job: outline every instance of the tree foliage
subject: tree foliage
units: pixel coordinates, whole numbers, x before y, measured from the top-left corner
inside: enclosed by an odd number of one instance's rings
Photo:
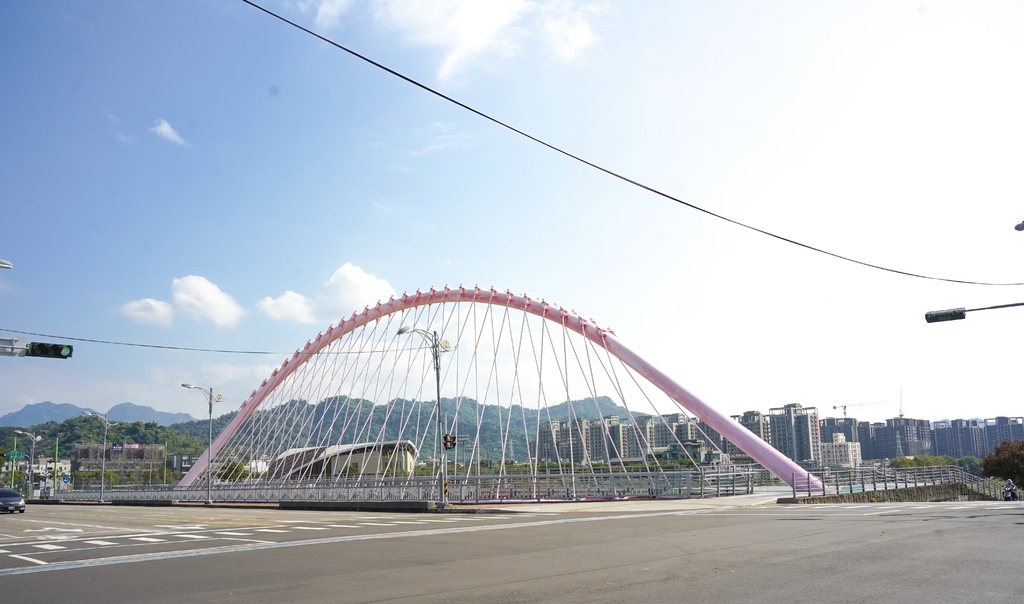
[[[1024,484],[1024,441],[1005,441],[995,447],[994,451],[981,460],[983,474],[990,477],[1004,479],[1011,479],[1018,484]]]

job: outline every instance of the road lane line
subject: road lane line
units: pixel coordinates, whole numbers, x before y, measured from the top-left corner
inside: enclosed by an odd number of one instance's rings
[[[188,550],[142,554],[53,563],[36,562],[47,566],[25,567],[0,570],[0,577],[12,575],[113,565],[201,556],[342,543],[385,539],[408,538],[522,528],[530,528],[556,525],[673,516],[684,516],[710,513],[717,510],[706,509],[700,510],[656,512],[579,518],[565,518],[516,523],[451,527],[401,531],[279,542],[255,541],[245,545],[225,546]]]
[[[22,555],[11,555],[10,557],[34,563],[40,565],[47,565],[50,563]]]

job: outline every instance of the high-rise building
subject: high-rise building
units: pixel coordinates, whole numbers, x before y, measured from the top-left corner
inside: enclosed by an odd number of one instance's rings
[[[859,442],[858,423],[856,419],[847,417],[839,418],[828,417],[820,420],[820,434],[822,443],[833,443],[832,435],[839,433],[843,434],[846,442]]]
[[[994,449],[996,445],[1008,440],[1013,441],[1024,441],[1024,418],[1020,417],[1001,417],[1003,416],[984,420],[985,442],[985,454],[989,453]]]
[[[985,427],[977,420],[956,419],[935,422],[932,431],[932,444],[935,455],[945,455],[956,458],[967,456],[983,457],[986,453],[985,448]]]
[[[540,430],[537,456],[539,460],[551,462],[566,462],[571,461],[576,463],[589,462],[591,458],[590,453],[592,443],[591,424],[598,422],[584,418],[578,418],[567,422],[543,422],[540,426]]]
[[[876,429],[876,455],[881,458],[911,457],[921,455],[928,455],[932,453],[930,421],[899,417],[886,420],[885,426]]]
[[[877,431],[885,427],[885,423],[862,421],[857,423],[858,437],[858,441],[861,445],[862,458],[865,460],[883,458],[878,454]]]
[[[771,443],[771,436],[770,423],[767,416],[758,411],[748,411],[741,415],[731,417],[742,426],[767,443]],[[731,442],[725,441],[725,450],[728,455],[732,456],[747,455],[741,449]]]
[[[805,408],[796,403],[779,408],[769,409],[769,417],[771,436],[771,444],[784,455],[797,462],[815,466],[821,462],[821,449],[820,428],[817,409],[812,407]]]

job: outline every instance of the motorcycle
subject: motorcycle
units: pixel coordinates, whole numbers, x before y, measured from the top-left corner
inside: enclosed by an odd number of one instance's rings
[[[1002,493],[1002,497],[1004,501],[1014,501],[1018,500],[1018,494],[1016,488],[1005,487]]]

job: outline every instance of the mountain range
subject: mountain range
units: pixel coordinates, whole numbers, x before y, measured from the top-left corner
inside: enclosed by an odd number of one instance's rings
[[[85,411],[96,413],[94,409],[81,407],[68,403],[56,403],[45,401],[39,403],[29,404],[19,411],[0,416],[0,426],[25,427],[33,426],[52,421],[61,422],[72,417],[80,416]],[[198,421],[194,417],[186,413],[177,413],[161,412],[147,406],[143,406],[128,402],[112,406],[106,415],[110,421],[130,423],[140,421],[145,423],[152,422],[166,426],[179,423]]]

